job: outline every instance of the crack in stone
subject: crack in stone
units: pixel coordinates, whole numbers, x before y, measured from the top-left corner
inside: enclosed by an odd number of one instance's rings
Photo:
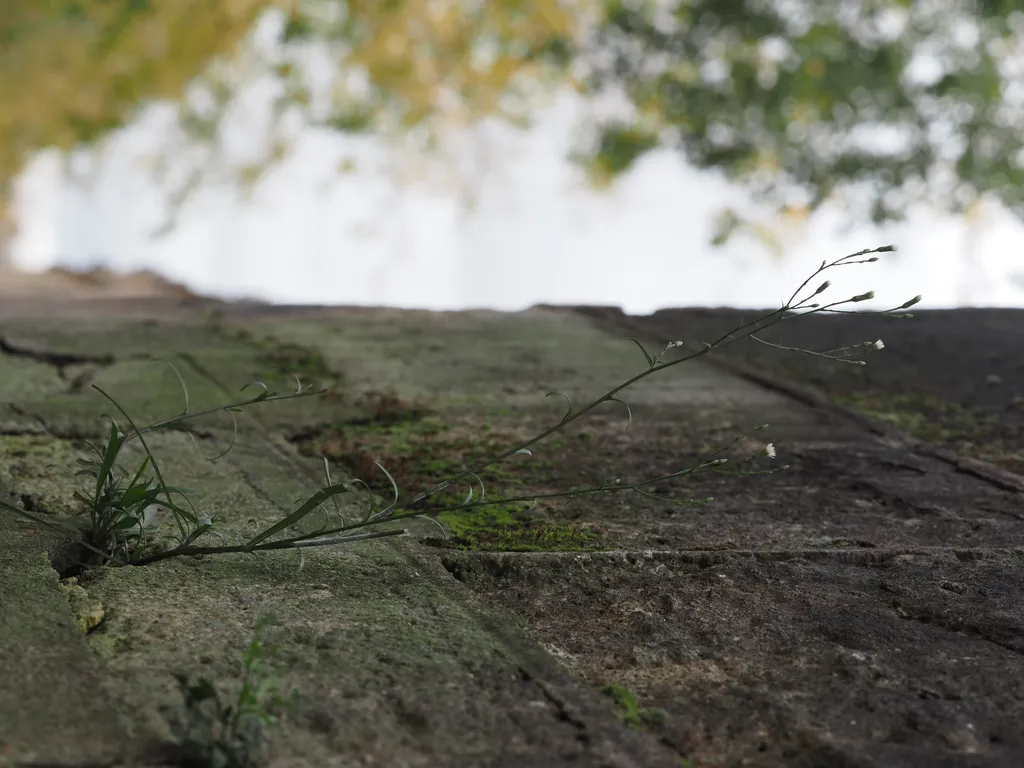
[[[0,353],[12,357],[27,359],[53,366],[59,378],[68,383],[66,394],[79,394],[85,392],[92,383],[100,367],[112,365],[117,361],[115,355],[93,355],[77,353],[52,352],[13,342],[8,338],[0,335]],[[73,365],[92,365],[69,380],[66,368]],[[145,355],[130,355],[129,359],[145,358]]]
[[[43,416],[28,410],[14,403],[7,403],[8,409],[16,415],[26,419],[31,419],[39,425],[37,429],[24,425],[12,425],[0,429],[0,434],[7,435],[21,435],[28,434],[45,435],[55,438],[73,441],[91,440],[96,438],[96,430],[82,429],[76,426],[60,428],[50,425]]]
[[[6,337],[0,335],[0,352],[9,356],[29,359],[57,367],[62,377],[64,368],[70,365],[81,364],[90,364],[109,365],[115,363],[115,357],[111,355],[90,355],[86,354],[53,352],[34,348],[13,343]]]
[[[283,515],[285,515],[293,511],[291,508],[286,508],[266,490],[260,486],[252,474],[246,469],[242,463],[232,461],[232,465],[238,470],[246,484],[253,492],[257,496],[263,500]]]
[[[50,427],[42,416],[27,410],[14,403],[7,403],[8,410],[17,416],[24,418],[31,419],[37,423],[43,434],[54,436],[58,436]],[[18,434],[39,434],[39,432],[33,432],[30,427],[20,426],[15,426],[3,430],[3,434],[11,435]]]
[[[4,426],[0,426],[0,435],[12,436],[25,435],[45,435],[56,438],[72,441],[90,440],[96,438],[96,431],[80,428],[75,426],[58,428],[51,425],[40,415],[25,409],[14,403],[7,403],[8,410],[18,416],[35,421],[40,426],[36,427],[23,424],[11,424]],[[194,439],[201,440],[216,440],[222,437],[216,430],[194,427],[187,430]]]
[[[24,436],[28,435],[37,436],[50,434],[43,425],[28,425],[11,424],[4,426],[0,426],[0,435],[5,436]]]
[[[89,368],[81,372],[68,382],[67,394],[79,394],[85,392],[93,382],[98,371],[96,368]]]
[[[549,685],[542,680],[537,678],[528,670],[520,665],[518,671],[523,682],[534,686],[539,689],[543,696],[555,710],[555,716],[559,721],[568,723],[578,731],[578,738],[585,743],[590,741],[587,725],[584,719],[572,710],[569,704]]]
[[[448,552],[444,557],[450,561],[446,566],[450,572],[454,562],[463,560],[492,561],[500,565],[505,573],[509,562],[534,560],[607,561],[613,564],[630,564],[670,562],[708,568],[739,560],[754,560],[766,562],[782,562],[791,560],[822,561],[837,561],[847,564],[871,567],[880,565],[904,556],[933,557],[937,555],[952,555],[962,562],[1009,556],[1024,557],[1024,547],[902,547],[865,549],[837,548],[833,549],[817,548],[718,550],[609,550],[583,553],[579,552]]]
[[[917,609],[901,604],[901,616],[906,619],[923,625],[936,627],[950,633],[965,635],[988,642],[1016,654],[1024,656],[1024,641],[1019,630],[1015,632],[1013,627],[1007,628],[1007,634],[1012,635],[1016,634],[1016,643],[997,636],[990,630],[976,624],[945,617],[940,614],[923,609]]]
[[[242,415],[258,427],[263,435],[266,447],[280,459],[296,470],[299,476],[303,476],[317,487],[320,487],[320,478],[307,466],[302,463],[296,455],[289,450],[290,446],[286,437],[276,430],[269,428],[253,411],[247,410]],[[187,353],[181,353],[181,358],[200,376],[216,387],[223,393],[229,397],[233,396],[231,390],[211,371],[204,366],[193,356]],[[263,492],[247,479],[256,491]],[[286,445],[280,445],[282,440]]]

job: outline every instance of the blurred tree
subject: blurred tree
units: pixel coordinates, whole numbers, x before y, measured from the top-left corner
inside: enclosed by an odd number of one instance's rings
[[[10,228],[9,201],[12,180],[34,151],[49,147],[68,149],[93,142],[124,124],[141,104],[152,99],[180,99],[187,85],[218,55],[230,56],[264,4],[261,0],[3,0],[0,15],[0,248],[5,230]]]
[[[837,197],[854,217],[882,221],[902,218],[911,204],[925,202],[944,212],[960,213],[983,197],[993,197],[1024,218],[1024,10],[1018,0],[842,0],[679,0],[675,2],[608,0],[604,22],[591,47],[597,64],[587,85],[593,90],[621,89],[636,108],[633,118],[603,126],[599,146],[586,160],[596,178],[614,177],[655,146],[676,147],[693,166],[723,169],[730,177],[749,184],[756,196],[798,217]],[[742,221],[728,211],[720,223],[723,238]]]
[[[918,200],[955,213],[989,195],[1024,217],[1024,60],[1024,16],[1017,0],[622,0],[4,0],[0,20],[0,196],[33,151],[52,145],[65,149],[94,143],[125,123],[142,104],[159,99],[177,101],[182,134],[209,150],[172,184],[172,203],[179,206],[221,156],[223,118],[242,93],[260,79],[276,82],[275,116],[339,131],[418,135],[429,150],[438,124],[468,125],[487,115],[525,124],[551,86],[568,85],[584,93],[623,95],[631,114],[591,126],[593,143],[577,155],[596,183],[608,183],[656,147],[675,147],[698,167],[721,169],[796,221],[837,196],[856,217],[898,218]],[[249,184],[288,152],[288,140],[277,138],[264,155],[236,169],[234,180]],[[261,10],[278,9],[274,45],[259,47],[249,35]],[[726,211],[717,240],[745,225],[741,216]],[[331,62],[329,83],[316,76],[310,61]],[[176,149],[164,166],[185,162]]]
[[[169,183],[172,208],[182,204],[220,154],[221,122],[240,91],[268,74],[281,86],[274,113],[279,118],[298,110],[307,123],[344,131],[408,131],[440,119],[465,123],[491,114],[518,121],[526,119],[528,96],[554,64],[566,70],[568,46],[583,15],[563,0],[189,0],[4,0],[0,20],[0,208],[5,209],[12,180],[34,151],[51,146],[66,150],[91,145],[126,123],[139,107],[154,100],[180,101],[179,126],[193,145],[206,145],[207,152]],[[241,46],[260,12],[275,9],[284,14],[275,51]],[[308,63],[312,47],[334,60],[334,80],[324,88],[311,87]],[[265,157],[235,170],[234,180],[250,184],[288,149],[278,142]],[[161,158],[165,166],[188,161],[185,157]]]
[[[233,180],[249,187],[290,152],[294,137],[279,128],[288,123],[343,132],[405,138],[429,153],[436,150],[439,130],[466,127],[491,116],[523,126],[554,84],[574,83],[570,71],[572,45],[587,19],[592,0],[298,0],[267,27],[275,31],[273,44],[252,45],[239,60],[208,70],[192,98],[183,105],[180,124],[191,147],[206,145],[206,152],[198,155],[172,196],[172,206],[181,204],[226,154],[223,120],[240,95],[270,76],[276,87],[266,151],[233,169]],[[351,161],[343,160],[340,170],[351,169]]]

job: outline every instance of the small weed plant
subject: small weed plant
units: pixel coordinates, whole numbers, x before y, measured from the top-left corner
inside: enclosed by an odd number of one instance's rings
[[[260,618],[255,625],[250,641],[242,655],[242,678],[235,696],[225,700],[210,680],[201,677],[194,681],[184,674],[175,675],[183,700],[183,711],[174,713],[171,719],[172,729],[181,753],[181,764],[199,768],[247,768],[257,763],[264,756],[266,745],[266,729],[276,723],[282,710],[293,704],[299,693],[294,689],[286,698],[281,695],[281,686],[272,664],[278,646],[266,644],[264,632],[275,623],[275,619],[269,615]]]
[[[70,474],[87,484],[73,495],[82,508],[78,518],[62,518],[31,511],[0,501],[1,508],[31,523],[54,528],[73,538],[87,554],[82,566],[145,564],[179,556],[220,554],[327,546],[408,533],[397,524],[424,518],[435,522],[438,514],[504,504],[518,504],[604,493],[635,493],[672,504],[703,504],[714,499],[667,499],[655,494],[652,488],[702,473],[767,474],[786,469],[786,465],[761,469],[760,460],[776,457],[773,443],[736,461],[723,456],[737,443],[769,425],[761,425],[692,464],[669,473],[626,482],[614,478],[598,485],[542,494],[485,499],[486,490],[479,473],[514,456],[532,456],[532,447],[610,401],[625,407],[627,430],[632,422],[632,413],[619,394],[639,381],[708,354],[725,345],[748,339],[789,352],[813,355],[846,364],[865,365],[864,357],[884,347],[881,340],[860,342],[838,349],[818,352],[765,342],[758,334],[773,326],[816,313],[857,313],[851,306],[875,297],[871,291],[838,301],[826,301],[823,295],[831,286],[826,279],[813,290],[807,287],[822,273],[836,268],[878,261],[878,254],[896,250],[893,246],[864,250],[821,265],[778,310],[736,328],[716,340],[684,353],[683,342],[673,342],[655,353],[632,338],[644,360],[644,369],[586,405],[577,407],[565,392],[547,393],[564,399],[567,408],[559,421],[527,441],[511,446],[474,467],[463,469],[418,494],[404,497],[387,469],[374,461],[390,482],[393,498],[385,507],[362,479],[333,482],[326,457],[324,461],[326,484],[287,515],[242,543],[227,543],[217,529],[217,517],[201,515],[192,504],[186,490],[168,483],[145,437],[160,430],[187,430],[186,421],[223,411],[232,417],[250,406],[325,394],[325,389],[305,390],[298,378],[296,391],[280,395],[258,381],[259,394],[214,408],[189,413],[187,388],[179,374],[185,397],[185,410],[179,415],[140,428],[114,398],[98,387],[94,387],[114,408],[104,444],[88,444],[91,456],[79,460],[80,468]],[[144,455],[135,472],[126,471],[119,460],[127,444],[138,440]],[[366,510],[358,519],[345,518],[337,502],[343,494],[355,494]],[[156,539],[157,528],[153,511],[159,507],[170,513],[174,529],[165,535],[174,545]],[[296,526],[321,512],[325,523],[312,533],[295,533]],[[905,311],[920,301],[920,295],[899,306],[879,313],[891,317],[911,317]],[[211,535],[222,537],[221,546],[207,544]],[[334,515],[325,507],[329,501],[334,505]]]
[[[668,715],[666,711],[660,708],[646,708],[640,707],[633,692],[624,686],[616,684],[609,684],[601,687],[601,692],[613,700],[616,712],[622,721],[631,728],[639,729],[664,727],[668,719]]]

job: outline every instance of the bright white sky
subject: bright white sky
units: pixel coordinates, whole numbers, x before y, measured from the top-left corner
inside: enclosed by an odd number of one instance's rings
[[[748,209],[744,192],[711,173],[695,172],[670,153],[651,153],[608,192],[592,191],[567,159],[587,107],[575,96],[565,96],[544,112],[529,132],[488,124],[455,137],[451,143],[462,186],[402,181],[399,174],[411,159],[375,140],[302,131],[294,155],[262,181],[249,201],[229,187],[203,186],[185,209],[174,232],[160,240],[149,235],[162,221],[162,192],[143,165],[146,157],[166,144],[170,111],[155,106],[110,140],[100,154],[87,189],[64,180],[60,154],[43,152],[24,172],[16,189],[20,234],[14,248],[15,263],[24,268],[107,266],[116,270],[151,269],[204,294],[288,303],[362,304],[445,309],[476,307],[519,309],[539,302],[611,304],[639,314],[670,306],[778,307],[820,263],[865,248],[894,243],[901,249],[878,263],[835,272],[832,300],[874,288],[878,298],[870,307],[894,306],[920,292],[924,307],[1024,306],[1024,226],[992,207],[973,224],[920,211],[906,224],[883,231],[868,227],[841,234],[838,219],[826,211],[790,237],[781,259],[753,240],[740,236],[724,250],[710,247],[713,215],[728,204]],[[232,113],[228,145],[244,153],[263,123],[258,93],[255,105]],[[353,172],[337,174],[339,161],[347,157],[356,163]]]

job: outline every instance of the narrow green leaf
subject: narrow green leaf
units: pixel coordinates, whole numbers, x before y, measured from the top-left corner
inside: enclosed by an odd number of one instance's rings
[[[609,398],[609,402],[617,402],[623,405],[627,410],[627,425],[624,431],[628,431],[631,425],[632,421],[632,417],[631,410],[627,403],[616,397]]]
[[[123,436],[120,432],[115,421],[111,418],[111,425],[106,446],[98,472],[96,486],[96,497],[100,496],[103,486],[115,463],[119,451],[123,443]]]
[[[349,489],[343,484],[335,484],[321,489],[311,497],[296,510],[254,537],[246,543],[245,549],[248,550],[277,533],[298,523],[327,499],[339,494],[346,493]]]
[[[573,405],[570,397],[565,393],[553,391],[546,393],[545,397],[555,395],[564,397],[568,403],[568,408],[564,416],[562,417],[561,422],[564,422],[568,420],[572,414],[573,409]]]
[[[650,354],[647,351],[640,341],[635,338],[631,337],[628,339],[633,342],[640,350],[644,356],[648,364],[649,368],[654,366],[654,360]]]

